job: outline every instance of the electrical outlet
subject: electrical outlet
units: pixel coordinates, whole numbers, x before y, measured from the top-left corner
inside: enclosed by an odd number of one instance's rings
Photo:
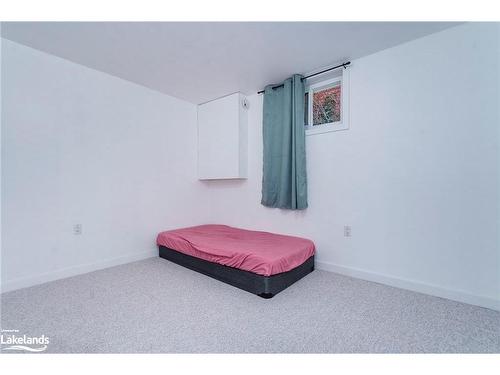
[[[81,235],[82,233],[82,224],[74,224],[73,229],[73,234],[76,235]]]
[[[351,226],[347,225],[345,225],[344,228],[344,237],[351,237]]]

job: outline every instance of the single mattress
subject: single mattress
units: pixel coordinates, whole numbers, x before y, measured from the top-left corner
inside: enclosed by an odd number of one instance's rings
[[[291,236],[275,234],[266,232],[245,230],[223,225],[203,225],[192,227],[161,232],[157,238],[157,244],[177,251],[192,256],[216,263],[252,272],[260,275],[269,276],[289,271],[302,264],[315,253],[315,246],[313,242],[307,239]]]

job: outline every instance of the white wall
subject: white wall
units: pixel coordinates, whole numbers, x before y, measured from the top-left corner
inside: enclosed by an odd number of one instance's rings
[[[351,130],[307,136],[309,207],[304,213],[265,208],[259,204],[262,172],[262,96],[250,96],[249,131],[249,177],[247,181],[223,181],[203,182],[211,203],[211,221],[220,223],[305,236],[316,241],[318,266],[326,269],[463,301],[500,309],[499,212],[499,67],[499,26],[495,24],[467,24],[435,34],[353,61],[351,71]],[[352,238],[343,238],[344,224],[352,225]]]
[[[155,235],[160,230],[204,222],[199,215],[196,190],[201,188],[196,177],[196,106],[4,39],[2,43],[2,246],[2,285],[4,291],[150,256],[156,254]],[[83,224],[83,235],[72,235],[74,223]]]
[[[354,61],[351,70],[351,130],[307,137],[310,206],[304,213],[265,208],[259,204],[262,172],[262,96],[249,96],[249,180],[219,181],[198,181],[196,175],[196,107],[153,91],[2,39],[2,282],[4,291],[155,254],[154,235],[162,229],[212,222],[305,236],[314,240],[318,249],[318,265],[322,268],[468,302],[500,309],[499,211],[500,165],[499,143],[500,29],[496,24],[466,24]],[[72,225],[83,223],[83,236],[72,235]],[[343,224],[352,225],[352,238],[343,238]]]

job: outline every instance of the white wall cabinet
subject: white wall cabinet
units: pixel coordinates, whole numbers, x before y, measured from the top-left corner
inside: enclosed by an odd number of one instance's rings
[[[247,110],[244,106],[245,97],[241,93],[236,93],[202,104],[198,105],[198,178],[202,180],[223,179],[242,179],[247,177],[247,149],[248,117]]]

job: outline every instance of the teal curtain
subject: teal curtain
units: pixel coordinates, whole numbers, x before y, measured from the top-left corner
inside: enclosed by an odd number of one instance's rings
[[[263,120],[263,141],[264,145],[263,160],[262,205],[270,207],[298,210],[307,208],[307,188],[304,116],[304,101],[305,89],[302,75],[294,75],[283,83],[282,87],[273,88],[274,85],[270,85],[265,88],[264,95]]]

